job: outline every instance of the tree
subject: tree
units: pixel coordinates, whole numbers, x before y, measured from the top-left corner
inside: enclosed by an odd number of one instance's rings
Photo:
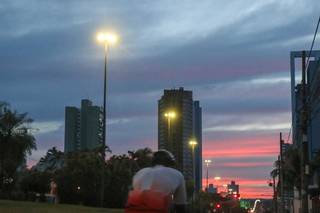
[[[39,161],[32,169],[35,170],[45,172],[53,173],[62,168],[64,163],[64,158],[65,156],[63,152],[56,149],[56,147],[52,147],[54,148],[49,149],[44,157],[42,157]]]
[[[66,154],[65,161],[63,168],[57,171],[55,176],[58,187],[58,194],[62,203],[80,203],[86,205],[93,206],[97,206],[99,203],[101,183],[101,176],[102,178],[101,168],[105,165],[102,159],[98,152],[92,151],[82,151],[80,152],[75,152]]]
[[[106,196],[106,204],[108,207],[119,208],[123,208],[126,202],[128,193],[131,187],[132,179],[134,175],[139,169],[138,165],[133,159],[126,155],[113,155],[107,162],[107,173],[105,194]]]
[[[28,196],[29,193],[37,193],[44,194],[49,192],[50,188],[50,180],[52,176],[49,172],[43,172],[32,170],[27,170],[22,173],[21,172],[20,182],[19,180],[20,189]]]
[[[29,153],[30,156],[32,150],[36,149],[35,139],[30,130],[30,124],[32,123],[32,119],[28,118],[27,113],[18,113],[17,111],[13,111],[9,108],[8,104],[2,103],[0,105],[0,190],[10,190],[15,182],[15,175],[18,168],[26,161],[26,157]]]
[[[296,187],[300,192],[301,184],[301,180],[300,159],[300,153],[298,149],[293,147],[290,147],[284,154],[283,170],[284,172],[284,180],[286,181],[285,186],[291,189],[293,189],[293,187]]]
[[[142,148],[144,149],[139,149],[136,151],[128,151],[128,154],[130,158],[136,162],[139,169],[145,168],[146,167],[150,167],[151,165],[153,151],[149,148]]]
[[[143,149],[139,149],[136,151],[128,151],[128,155],[113,155],[107,162],[107,177],[106,181],[107,183],[107,187],[105,192],[106,196],[106,206],[111,207],[123,208],[126,202],[128,193],[131,188],[132,180],[136,172],[143,168],[151,166],[152,154],[152,150],[149,148],[145,148]]]

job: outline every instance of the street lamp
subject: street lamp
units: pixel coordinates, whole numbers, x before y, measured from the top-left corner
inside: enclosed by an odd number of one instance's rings
[[[217,188],[217,191],[218,193],[219,183],[218,181],[222,179],[221,178],[220,176],[215,176],[217,177],[213,177],[215,178],[213,179],[217,181],[217,186],[216,184]]]
[[[96,37],[98,42],[103,44],[104,46],[104,79],[103,100],[103,122],[102,143],[102,149],[101,151],[103,162],[105,161],[105,156],[106,136],[106,106],[107,82],[107,58],[108,50],[109,46],[116,44],[118,41],[118,37],[116,34],[112,33],[104,32],[99,32]],[[103,206],[104,194],[104,169],[102,169],[101,194],[100,199],[101,197],[100,205]]]
[[[194,153],[195,147],[198,143],[196,142],[198,141],[193,140],[189,141],[189,143],[190,147],[191,145],[192,151],[192,155],[193,169],[193,174],[194,184],[195,182],[195,155]]]
[[[209,165],[212,161],[209,159],[207,160],[205,160],[206,168],[207,169],[206,173],[207,171],[206,176],[206,187],[208,191],[208,169]]]
[[[106,143],[106,103],[107,85],[106,87],[107,81],[107,58],[108,50],[109,46],[114,45],[118,42],[118,37],[116,34],[112,33],[105,32],[101,32],[97,34],[97,40],[98,42],[103,44],[104,46],[104,81],[103,100],[103,144],[105,147]],[[105,151],[103,151],[102,156],[103,154],[103,159],[105,156]]]
[[[168,111],[164,113],[164,117],[167,118],[168,134],[168,142],[170,149],[171,153],[173,150],[170,148],[172,148],[171,135],[171,120],[176,118],[176,113],[173,111]]]
[[[193,140],[190,140],[189,143],[190,147],[191,145],[192,151],[192,155],[193,171],[193,184],[194,182],[193,186],[194,190],[192,198],[193,202],[192,203],[192,212],[193,210],[193,205],[195,194],[196,189],[195,174],[195,157],[194,150],[196,145],[198,144],[197,141]]]

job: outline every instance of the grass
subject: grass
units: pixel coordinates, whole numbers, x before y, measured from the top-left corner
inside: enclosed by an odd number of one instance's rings
[[[121,213],[125,212],[123,210],[115,209],[95,208],[76,205],[56,204],[58,205],[45,203],[27,202],[14,201],[4,200],[0,200],[0,212],[3,213]]]

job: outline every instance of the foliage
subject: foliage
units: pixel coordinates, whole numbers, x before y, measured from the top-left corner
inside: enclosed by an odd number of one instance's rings
[[[54,148],[49,149],[44,157],[42,157],[36,165],[32,169],[39,171],[53,173],[62,168],[64,163],[64,153],[56,149],[56,147],[52,147]]]
[[[145,149],[140,149],[136,151],[129,151],[127,155],[115,155],[110,158],[107,162],[108,184],[106,190],[106,201],[107,201],[106,205],[109,207],[123,207],[126,201],[128,192],[132,183],[132,179],[135,173],[139,170],[143,168],[151,166],[151,160],[152,150],[148,148],[143,148]]]
[[[78,152],[70,153],[66,154],[65,163],[64,167],[60,170],[58,170],[55,178],[58,186],[58,194],[60,199],[62,203],[81,203],[85,205],[93,206],[97,206],[99,203],[99,198],[101,185],[102,169],[104,167],[104,163],[99,153],[95,152]]]
[[[284,153],[283,168],[283,179],[285,180],[284,184],[284,188],[288,190],[293,190],[294,186],[298,189],[300,189],[301,182],[300,169],[300,156],[299,151],[297,148],[291,147]],[[270,174],[272,178],[280,177],[279,176],[279,163],[281,163],[277,160],[274,164],[274,168],[271,172]],[[278,186],[277,184],[277,189],[279,189],[281,183],[279,182]],[[279,191],[281,190],[276,190]]]
[[[152,158],[153,151],[149,148],[145,148],[143,149],[139,149],[136,151],[128,151],[128,154],[131,159],[135,161],[139,169],[146,168],[144,167],[149,167],[151,166]]]
[[[11,190],[15,182],[15,176],[18,168],[23,165],[26,159],[26,155],[31,153],[32,150],[36,149],[35,139],[31,133],[29,126],[33,119],[28,118],[26,113],[19,113],[16,111],[12,111],[7,104],[2,103],[0,106],[0,190]]]
[[[21,174],[21,180],[19,181],[20,189],[27,194],[29,192],[34,192],[43,194],[48,193],[50,189],[49,188],[51,176],[51,174],[47,172],[42,172],[30,170],[27,170]]]
[[[186,180],[186,189],[187,197],[190,198],[191,198],[194,192],[194,181],[192,180]]]
[[[107,180],[108,182],[106,186],[106,205],[109,207],[123,207],[126,201],[128,192],[131,184],[132,178],[136,171],[138,171],[138,167],[134,160],[133,160],[126,155],[118,155],[120,156],[113,155],[107,162]]]
[[[300,189],[301,183],[301,177],[300,172],[301,174],[300,167],[300,154],[298,149],[293,147],[290,147],[284,154],[284,161],[283,165],[284,171],[284,180],[286,180],[285,187],[291,188],[295,187],[298,189]]]

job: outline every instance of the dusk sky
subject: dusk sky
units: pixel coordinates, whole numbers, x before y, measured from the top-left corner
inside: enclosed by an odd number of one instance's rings
[[[81,99],[90,99],[97,105],[102,105],[103,79],[103,47],[95,41],[96,32],[103,30],[111,30],[118,33],[121,38],[119,44],[110,49],[108,72],[108,122],[107,143],[115,154],[146,147],[157,149],[157,102],[165,89],[182,87],[193,92],[194,99],[199,100],[203,111],[203,159],[212,159],[209,172],[210,177],[221,176],[221,182],[209,181],[221,185],[233,179],[240,184],[240,193],[246,197],[270,197],[272,193],[267,184],[272,165],[277,156],[280,130],[287,136],[291,125],[289,59],[290,51],[310,48],[316,23],[319,16],[320,0],[238,0],[220,1],[216,0],[188,1],[163,0],[159,1],[136,0],[92,1],[71,0],[65,1],[4,0],[0,1],[0,100],[10,103],[11,107],[21,112],[28,112],[30,117],[34,119],[33,127],[40,130],[35,132],[38,148],[28,159],[29,164],[33,164],[46,153],[47,149],[55,146],[63,151],[64,137],[64,106],[80,106]],[[319,40],[315,45],[315,49],[320,48]]]

